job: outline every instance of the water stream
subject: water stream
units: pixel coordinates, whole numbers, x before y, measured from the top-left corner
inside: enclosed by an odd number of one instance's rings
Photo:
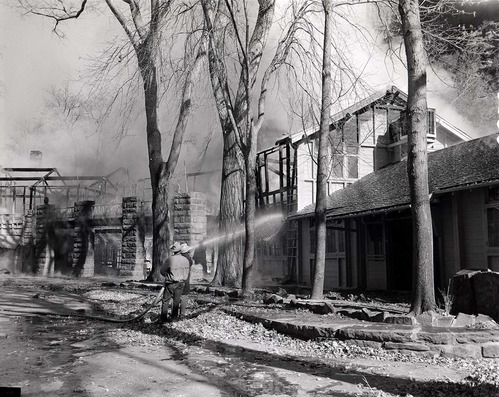
[[[285,225],[284,215],[279,212],[258,216],[255,220],[255,231],[256,239],[272,239]],[[226,233],[220,233],[208,238],[190,248],[193,251],[200,246],[207,246],[219,243],[220,242],[230,242],[242,236],[245,232],[245,225],[244,222],[233,231]]]

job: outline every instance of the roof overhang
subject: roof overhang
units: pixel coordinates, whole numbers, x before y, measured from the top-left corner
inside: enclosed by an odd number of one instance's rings
[[[395,211],[399,211],[407,209],[411,207],[410,203],[405,203],[392,206],[382,207],[359,211],[335,215],[330,213],[339,208],[335,208],[329,209],[326,213],[326,217],[333,219],[345,219],[359,217],[367,215],[375,215],[383,213],[387,213]],[[429,195],[430,201],[440,195],[460,191],[499,185],[499,177],[493,179],[448,187],[441,189],[436,189]],[[303,214],[296,214],[288,217],[288,220],[297,220],[314,216],[314,212],[308,212]]]

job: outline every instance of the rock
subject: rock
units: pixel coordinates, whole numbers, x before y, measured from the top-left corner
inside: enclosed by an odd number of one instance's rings
[[[379,319],[381,314],[381,318],[383,314],[384,313],[377,311],[373,311],[367,308],[362,308],[361,313],[361,319],[366,321],[375,322],[379,322],[375,319]]]
[[[477,307],[477,313],[481,313],[490,316],[495,320],[499,321],[499,273],[497,272],[487,271],[489,272],[483,272],[477,273],[472,276],[472,281],[475,293],[475,299]]]
[[[269,296],[271,297],[265,297],[264,299],[264,303],[267,304],[276,304],[283,303],[284,300],[283,297],[279,296],[275,294],[273,294]]]
[[[417,324],[416,319],[412,316],[401,315],[397,316],[389,316],[385,318],[384,323],[394,324],[405,325],[415,325]]]
[[[475,327],[479,328],[490,329],[498,328],[498,324],[491,317],[484,314],[478,314],[475,319]]]
[[[112,281],[107,281],[101,284],[104,287],[120,287],[121,285]]]
[[[284,289],[280,287],[279,287],[276,293],[276,295],[284,297],[287,297],[288,295],[287,291]]]
[[[455,316],[449,315],[442,315],[437,318],[437,321],[436,326],[441,327],[451,327],[453,320],[454,322]]]
[[[499,273],[488,270],[462,270],[455,275],[452,280],[452,289],[453,301],[451,313],[454,314],[460,313],[473,314],[482,313],[489,316],[496,321],[499,321]]]
[[[330,302],[325,301],[321,308],[320,314],[326,314],[335,313],[336,311],[336,310],[333,304]]]
[[[227,292],[227,295],[232,298],[240,298],[242,295],[242,290],[236,290],[238,289]],[[252,298],[253,296],[253,294],[251,294],[251,296],[246,297],[248,298]]]
[[[473,290],[471,279],[478,271],[474,270],[465,270],[460,271],[453,276],[451,283],[451,292],[454,298],[452,303],[451,314],[456,314],[460,312],[462,313],[473,314],[477,313],[477,308],[475,296]]]
[[[384,312],[379,313],[375,315],[375,316],[371,318],[371,321],[376,322],[384,322],[385,319],[389,316],[390,316],[389,312],[384,311]]]
[[[416,319],[417,323],[423,326],[433,326],[437,325],[438,317],[439,317],[437,313],[431,310],[429,311],[423,312],[423,313],[417,316],[416,315]]]
[[[383,345],[384,348],[390,350],[400,350],[421,351],[429,351],[430,347],[425,344],[419,343],[409,342],[403,343],[385,342]]]
[[[218,289],[214,289],[213,291],[215,296],[227,296],[227,294],[224,290]]]
[[[482,345],[482,356],[485,358],[499,358],[499,343],[497,342],[490,342]]]
[[[464,313],[459,313],[454,320],[451,325],[453,327],[470,327],[474,325],[475,321],[475,316],[473,315],[468,314]]]
[[[466,345],[440,345],[435,347],[441,352],[442,356],[451,358],[474,359],[478,359],[482,357],[482,353],[480,345],[470,344]]]

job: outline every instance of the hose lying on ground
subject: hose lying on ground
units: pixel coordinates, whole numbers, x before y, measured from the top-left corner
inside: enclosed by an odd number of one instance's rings
[[[118,323],[124,323],[136,321],[140,319],[157,304],[161,300],[165,287],[163,286],[152,302],[143,312],[136,316],[128,319],[118,319],[96,316],[88,315],[82,314],[84,315],[77,315],[79,316],[90,319]]]
[[[78,317],[102,321],[117,323],[126,323],[136,321],[140,319],[149,311],[161,300],[165,287],[163,286],[155,297],[151,304],[140,314],[134,317],[126,319],[119,319],[96,316],[77,313],[62,313],[42,312],[38,312],[35,310],[29,312],[30,314],[41,315],[51,315],[67,317]],[[0,313],[13,312],[17,312],[16,310],[10,310],[0,309]]]

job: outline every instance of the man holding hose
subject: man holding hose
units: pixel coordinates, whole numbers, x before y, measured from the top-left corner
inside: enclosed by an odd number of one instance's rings
[[[176,242],[170,247],[173,254],[172,256],[168,258],[162,266],[160,270],[161,275],[165,278],[165,289],[163,294],[160,321],[162,322],[175,321],[179,319],[185,310],[185,308],[181,308],[182,296],[187,281],[189,277],[190,262],[186,257],[181,254],[182,247],[180,243]],[[173,299],[171,314],[171,316],[168,316],[168,308],[170,299]]]

